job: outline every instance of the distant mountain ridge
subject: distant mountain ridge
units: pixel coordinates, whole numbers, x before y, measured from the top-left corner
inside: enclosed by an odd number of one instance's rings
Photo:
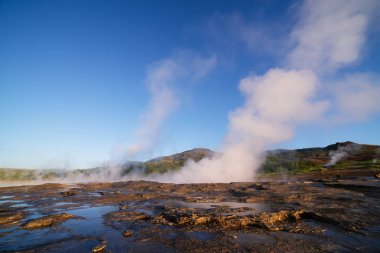
[[[367,168],[380,169],[380,146],[376,145],[359,144],[347,141],[348,142],[340,142],[323,147],[309,148],[290,150],[282,149],[267,151],[265,161],[259,169],[259,173],[304,173],[329,169],[360,169]],[[203,148],[196,148],[194,149],[171,155],[156,158],[143,162],[130,162],[120,165],[120,178],[134,172],[144,175],[158,173],[162,174],[167,172],[180,170],[185,164],[190,159],[197,162],[206,157],[212,157],[215,152],[211,150]],[[43,180],[60,178],[69,176],[77,176],[81,175],[89,176],[92,174],[101,174],[107,169],[107,165],[95,168],[75,170],[71,171],[57,170],[40,170],[18,169],[0,169],[0,181],[31,180],[38,178]]]

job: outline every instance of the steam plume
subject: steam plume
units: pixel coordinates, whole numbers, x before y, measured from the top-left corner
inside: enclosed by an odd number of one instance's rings
[[[380,5],[373,0],[362,0],[364,1],[348,0],[316,1],[307,0],[303,3],[300,13],[300,20],[298,25],[291,34],[292,39],[296,42],[296,47],[292,50],[288,56],[289,66],[297,68],[309,68],[318,71],[325,71],[332,72],[339,68],[348,64],[352,64],[360,59],[362,48],[365,43],[367,30],[366,28],[370,20],[371,12]]]
[[[127,147],[126,151],[125,158],[129,159],[133,158],[137,155],[149,151],[155,145],[160,132],[160,128],[165,119],[180,105],[180,99],[178,94],[176,94],[175,87],[180,85],[186,78],[200,78],[212,70],[216,63],[216,56],[212,56],[208,58],[203,58],[194,52],[186,51],[178,51],[173,57],[167,58],[159,61],[149,66],[146,83],[149,90],[150,98],[148,107],[141,117],[140,121],[140,125],[135,133],[135,141]]]
[[[338,69],[358,61],[365,40],[366,28],[369,21],[370,12],[375,5],[375,1],[352,1],[334,0],[329,2],[323,1],[305,1],[300,10],[300,21],[291,34],[292,39],[295,43],[294,48],[288,53],[286,66],[281,69],[271,69],[262,76],[253,75],[242,79],[239,86],[241,91],[245,98],[245,102],[243,106],[233,111],[229,116],[229,129],[219,153],[214,158],[207,158],[197,163],[189,162],[179,173],[160,179],[165,181],[186,182],[217,182],[248,181],[253,180],[256,172],[264,158],[264,150],[274,144],[288,140],[293,136],[296,128],[300,124],[320,120],[324,114],[335,101],[315,100],[319,93],[319,83],[325,72],[332,74]],[[373,103],[368,106],[373,109]]]
[[[350,144],[344,145],[339,145],[337,149],[329,152],[330,160],[325,166],[327,167],[335,165],[337,163],[345,157],[349,155],[357,152],[360,151],[361,147],[361,146],[354,143]]]
[[[271,145],[291,138],[294,134],[294,127],[297,123],[306,122],[319,118],[327,107],[327,102],[313,101],[313,95],[318,85],[316,77],[311,71],[290,71],[279,69],[272,69],[263,76],[250,76],[241,81],[239,87],[246,99],[245,104],[231,113],[229,117],[229,130],[219,154],[214,157],[204,159],[197,163],[191,162],[178,173],[163,179],[178,182],[215,182],[248,181],[254,178],[256,168],[260,166],[264,158],[264,150]]]

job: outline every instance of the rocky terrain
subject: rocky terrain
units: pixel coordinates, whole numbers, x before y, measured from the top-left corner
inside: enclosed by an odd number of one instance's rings
[[[0,252],[256,252],[380,252],[380,171],[376,169],[331,169],[327,171],[315,172],[277,177],[262,178],[257,182],[218,184],[167,184],[143,181],[133,181],[113,183],[66,184],[49,184],[30,186],[0,187]]]

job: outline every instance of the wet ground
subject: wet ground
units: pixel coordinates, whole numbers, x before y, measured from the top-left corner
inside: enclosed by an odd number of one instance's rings
[[[267,178],[255,183],[205,184],[168,184],[140,181],[67,185],[59,184],[49,184],[34,186],[4,187],[0,188],[0,252],[184,252],[376,252],[380,252],[380,179],[373,176],[374,171],[344,172],[335,171],[330,173],[305,175],[296,177]]]

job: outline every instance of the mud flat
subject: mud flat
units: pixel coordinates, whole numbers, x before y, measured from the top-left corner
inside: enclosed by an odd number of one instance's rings
[[[30,186],[0,187],[0,252],[211,252],[380,252],[380,179],[374,176],[373,171],[360,170],[361,173],[345,171],[333,171],[323,174],[312,174],[299,176],[262,178],[257,182],[218,184],[170,184],[142,181],[66,185],[62,184],[49,184]]]

